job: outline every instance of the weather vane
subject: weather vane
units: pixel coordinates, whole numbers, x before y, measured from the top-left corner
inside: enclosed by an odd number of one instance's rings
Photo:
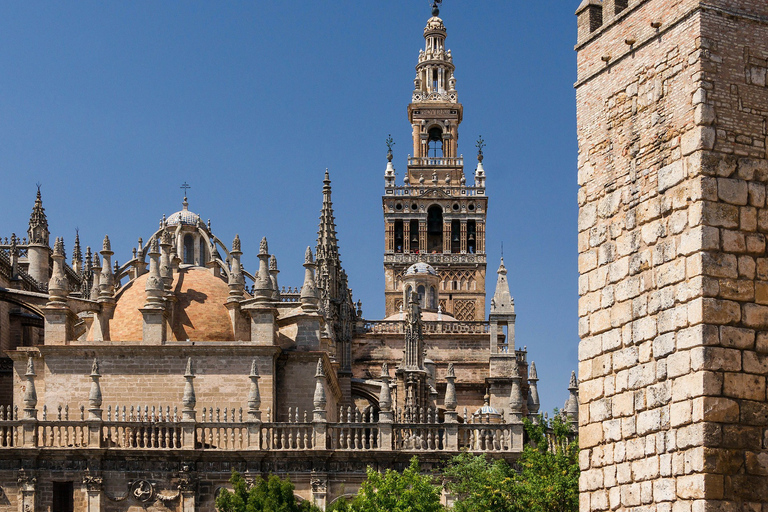
[[[438,16],[439,14],[439,7],[442,2],[442,0],[434,0],[432,6],[432,12],[433,16]]]
[[[480,135],[477,141],[476,146],[478,149],[478,160],[482,162],[483,158],[483,149],[486,145],[484,140],[481,135]]]
[[[395,144],[395,143],[393,139],[389,133],[388,137],[385,142],[388,148],[387,156],[389,161],[393,160],[392,159],[393,154],[392,152],[392,148]]]

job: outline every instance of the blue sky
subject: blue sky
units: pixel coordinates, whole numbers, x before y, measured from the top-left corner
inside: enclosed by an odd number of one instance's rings
[[[383,317],[383,223],[381,210],[387,134],[395,138],[395,165],[401,182],[411,141],[407,112],[424,25],[430,14],[429,0],[346,1],[330,0],[310,2],[88,2],[5,2],[0,5],[0,169],[4,192],[0,214],[0,236],[24,233],[39,181],[53,236],[64,236],[69,258],[76,227],[84,245],[98,247],[107,232],[119,261],[127,261],[138,237],[149,238],[162,216],[180,209],[182,181],[190,183],[190,209],[211,220],[214,232],[229,245],[236,232],[242,237],[245,267],[254,269],[260,237],[267,236],[279,263],[281,285],[301,286],[304,248],[315,243],[324,169],[329,167],[342,257],[355,297],[362,299],[366,319]],[[562,407],[570,371],[577,366],[577,304],[575,76],[575,6],[561,0],[516,1],[506,0],[446,0],[440,12],[448,30],[447,46],[453,53],[460,101],[465,105],[458,149],[473,163],[478,134],[486,140],[485,161],[489,199],[488,227],[489,293],[493,291],[502,242],[517,313],[517,344],[526,346],[539,371],[543,408]]]

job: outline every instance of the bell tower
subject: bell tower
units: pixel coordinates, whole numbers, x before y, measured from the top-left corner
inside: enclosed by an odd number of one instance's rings
[[[407,111],[412,127],[413,154],[408,156],[408,164],[402,185],[397,185],[392,158],[392,142],[390,137],[383,201],[385,224],[385,294],[386,316],[394,315],[407,306],[403,301],[403,280],[406,270],[415,263],[427,263],[436,269],[439,277],[438,306],[440,312],[463,321],[483,321],[485,314],[485,276],[486,272],[485,229],[487,198],[485,191],[485,175],[482,162],[482,141],[478,142],[479,154],[473,185],[468,185],[464,170],[463,156],[458,153],[458,129],[463,117],[463,106],[458,101],[452,53],[445,46],[447,32],[436,1],[424,31],[425,48],[419,52],[413,95]]]

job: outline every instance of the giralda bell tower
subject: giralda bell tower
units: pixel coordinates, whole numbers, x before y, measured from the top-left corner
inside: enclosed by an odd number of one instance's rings
[[[387,316],[396,315],[403,305],[403,278],[407,269],[416,263],[428,263],[439,275],[438,301],[431,308],[462,321],[483,321],[485,316],[485,285],[486,265],[485,226],[487,209],[481,140],[473,185],[468,185],[464,172],[463,157],[458,154],[458,129],[463,117],[463,106],[459,103],[451,51],[445,48],[446,30],[435,1],[431,16],[424,30],[425,48],[419,52],[412,102],[408,105],[408,117],[413,129],[413,156],[409,155],[407,170],[401,185],[397,185],[390,143],[383,201],[385,224],[385,299]]]

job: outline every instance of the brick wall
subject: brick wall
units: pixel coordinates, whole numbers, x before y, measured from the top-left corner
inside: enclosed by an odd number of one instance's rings
[[[768,454],[762,445],[768,420],[765,375],[768,368],[768,306],[768,258],[764,255],[768,218],[765,200],[768,165],[765,154],[768,96],[763,69],[768,69],[768,6],[765,2],[711,0],[704,9],[698,1],[634,1],[616,17],[606,17],[601,28],[579,41],[577,90],[579,159],[580,376],[581,510],[634,509],[651,506],[658,510],[732,510],[743,505],[759,511],[768,500]]]

